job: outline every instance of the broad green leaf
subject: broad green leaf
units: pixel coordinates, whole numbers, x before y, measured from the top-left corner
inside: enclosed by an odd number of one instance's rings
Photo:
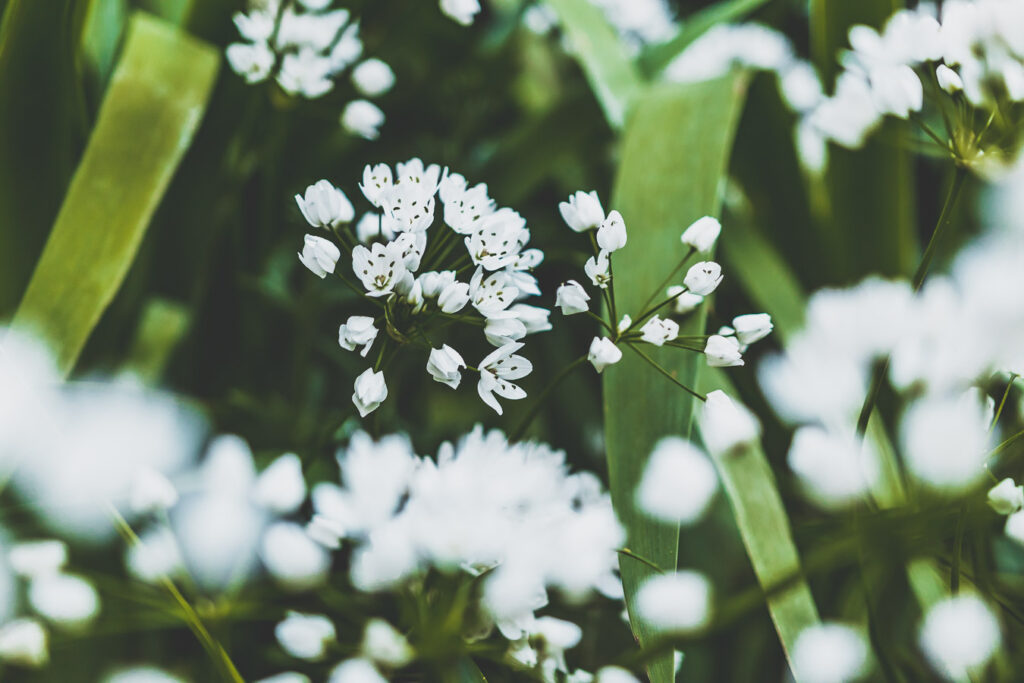
[[[606,119],[613,128],[622,129],[631,103],[643,87],[641,77],[635,65],[627,53],[620,39],[599,8],[588,0],[547,0],[552,8],[557,12],[566,37],[604,111]]]
[[[745,90],[745,77],[731,76],[705,83],[657,86],[637,101],[625,134],[611,207],[621,211],[629,231],[629,245],[612,257],[619,313],[639,314],[641,305],[686,254],[678,238],[691,221],[705,215],[717,215],[720,205],[719,192]],[[653,522],[635,511],[634,492],[654,443],[666,435],[688,436],[696,400],[645,363],[638,355],[626,348],[621,362],[606,369],[603,384],[606,439],[610,486],[617,513],[628,531],[628,549],[669,571],[676,567],[679,526]],[[652,641],[653,634],[634,614],[634,597],[639,586],[654,570],[626,556],[620,562],[631,621],[642,646]],[[650,355],[683,383],[694,387],[701,356],[667,348],[650,350]],[[661,657],[648,666],[653,683],[673,680],[672,656]],[[681,334],[703,334],[704,312],[691,316]]]
[[[487,679],[471,657],[466,656],[459,659],[457,663],[450,669],[444,673],[444,683],[487,683]]]
[[[0,20],[0,319],[8,319],[14,312],[45,242],[72,174],[85,134],[85,108],[75,63],[81,28],[84,4],[68,0],[8,0]]]
[[[82,52],[92,89],[96,93],[102,93],[106,86],[114,66],[118,45],[126,23],[128,11],[127,0],[89,0],[82,37]],[[98,94],[92,101],[97,103],[100,98]]]
[[[871,273],[896,276],[909,274],[916,264],[916,238],[911,155],[899,145],[897,125],[886,125],[871,137],[861,150],[848,150],[832,145],[826,178],[828,242],[833,246],[830,261],[836,275],[843,280],[852,281]],[[898,0],[811,0],[811,34],[813,57],[828,84],[837,72],[839,51],[848,48],[847,32],[854,23],[880,26],[903,3]]]
[[[99,113],[99,118],[15,318],[15,324],[35,331],[53,346],[62,372],[69,373],[90,334],[120,286],[134,258],[147,227],[201,119],[218,70],[219,54],[214,48],[190,38],[154,18],[138,13],[132,20],[125,49]]]
[[[189,311],[186,307],[165,299],[152,299],[145,307],[125,368],[147,383],[158,383],[175,348],[187,331],[190,321]]]
[[[651,47],[643,55],[641,59],[646,71],[651,74],[659,73],[692,43],[711,28],[719,24],[739,21],[752,12],[766,4],[769,0],[722,0],[695,13],[684,21],[678,33],[668,41]]]

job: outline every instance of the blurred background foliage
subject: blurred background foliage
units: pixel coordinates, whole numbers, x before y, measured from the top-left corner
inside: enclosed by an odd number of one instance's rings
[[[295,256],[307,227],[292,198],[321,177],[345,190],[359,213],[369,208],[356,187],[365,164],[421,157],[488,184],[492,197],[522,213],[546,259],[538,272],[547,307],[559,282],[580,275],[587,252],[558,216],[557,203],[575,189],[595,189],[608,204],[619,157],[617,138],[577,63],[554,40],[523,29],[519,0],[494,0],[470,30],[457,26],[426,0],[345,0],[360,20],[365,52],[392,65],[398,85],[378,102],[388,117],[378,142],[349,137],[337,124],[341,108],[354,94],[345,80],[325,98],[310,102],[285,99],[272,85],[250,86],[222,67],[201,126],[162,201],[127,278],[84,350],[75,376],[129,368],[198,402],[210,417],[212,431],[241,434],[267,459],[285,450],[298,453],[311,480],[336,477],[332,459],[337,443],[358,426],[349,394],[360,364],[336,345],[337,325],[363,305],[339,283],[308,278]],[[792,146],[793,119],[769,77],[756,75],[750,83],[729,166],[721,249],[727,277],[708,313],[710,330],[726,322],[717,312],[772,312],[779,335],[750,355],[747,368],[729,373],[745,402],[767,416],[751,367],[798,324],[803,294],[821,286],[849,284],[869,273],[909,274],[934,223],[947,179],[943,164],[913,157],[890,135],[879,135],[865,152],[834,152],[830,173],[824,180],[804,177]],[[237,37],[230,16],[244,6],[240,0],[0,0],[0,320],[13,316],[56,217],[93,125],[122,46],[128,19],[136,9],[150,12],[221,49]],[[891,634],[909,632],[919,615],[891,596],[908,594],[904,565],[920,550],[947,557],[954,509],[929,510],[930,528],[914,510],[866,520],[821,519],[782,479],[779,483],[822,616],[859,620],[870,601],[880,611],[873,622]],[[785,663],[724,496],[707,522],[684,532],[678,564],[707,572],[722,595],[740,595],[740,615],[687,649],[680,680],[782,680]],[[494,426],[515,424],[529,409],[529,398],[500,421],[469,392],[445,393],[429,381],[418,358],[400,358],[389,372],[391,399],[364,425],[373,432],[407,431],[424,454],[479,422]],[[106,630],[54,644],[54,665],[31,680],[92,680],[112,653],[173,664],[202,656],[188,631],[156,610],[141,624],[117,616],[139,608],[134,597],[119,605],[117,586],[108,586]],[[782,30],[828,75],[850,22],[880,23],[898,0],[747,2],[747,16]],[[578,372],[557,388],[528,433],[566,450],[575,467],[605,472],[599,378],[592,372]],[[275,651],[270,630],[281,614],[278,596],[258,588],[226,605],[199,604],[228,651],[266,651],[266,657],[238,657],[249,679],[286,667],[285,654]],[[586,349],[594,330],[591,321],[576,315],[530,343],[536,372],[522,384],[531,393]],[[575,615],[591,638],[569,656],[587,669],[629,642],[625,625],[602,614]],[[789,438],[784,428],[768,423],[768,459],[779,472]],[[990,545],[991,527],[979,510],[964,517],[979,553]],[[858,539],[870,536],[877,577],[857,575]],[[714,4],[711,0],[671,2],[684,22]],[[907,645],[888,645],[888,655],[928,676]],[[104,570],[120,561],[98,552],[86,560],[102,589]],[[323,598],[336,604],[341,622],[361,597],[339,594]],[[642,66],[665,58],[653,51],[638,58]],[[875,643],[911,641],[877,633]]]

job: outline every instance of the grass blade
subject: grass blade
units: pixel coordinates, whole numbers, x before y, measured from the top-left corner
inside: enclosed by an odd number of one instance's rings
[[[52,345],[64,375],[71,371],[88,337],[119,288],[133,260],[151,218],[200,121],[218,69],[219,55],[215,49],[188,37],[156,19],[139,14],[133,18],[125,51],[114,73],[95,128],[15,318],[15,324],[31,329]]]
[[[616,297],[621,311],[634,313],[685,253],[677,240],[689,223],[705,214],[717,215],[720,204],[718,189],[725,170],[745,89],[744,77],[733,76],[704,83],[660,86],[645,94],[637,103],[625,135],[612,206],[621,212],[629,229],[629,246],[614,255]],[[606,439],[610,484],[616,511],[629,533],[629,549],[665,569],[676,566],[679,527],[655,522],[635,513],[633,494],[654,443],[664,435],[688,435],[696,400],[653,370],[638,356],[627,349],[621,362],[606,369],[603,380]],[[620,562],[628,607],[640,645],[650,643],[653,635],[635,619],[633,601],[638,585],[655,570],[625,557]],[[694,387],[701,356],[672,349],[651,349],[651,356],[683,382]],[[648,667],[653,683],[673,680],[672,656],[655,659]],[[681,334],[703,333],[704,315],[694,314]]]
[[[623,127],[629,107],[643,86],[640,74],[619,38],[599,8],[587,0],[547,0],[558,14],[564,33],[592,88],[604,111],[607,120],[613,128],[619,129]]]

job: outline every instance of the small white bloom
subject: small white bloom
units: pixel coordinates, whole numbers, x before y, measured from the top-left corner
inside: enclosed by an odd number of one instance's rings
[[[936,70],[936,76],[940,87],[948,93],[952,94],[959,91],[963,90],[964,84],[959,74],[948,66],[944,64],[940,64]]]
[[[590,346],[588,356],[588,361],[592,363],[596,371],[600,373],[608,366],[619,362],[622,357],[622,351],[608,338],[595,337]]]
[[[360,136],[368,140],[376,140],[379,136],[379,130],[385,120],[384,112],[373,103],[366,100],[355,100],[348,103],[345,108],[341,117],[341,124],[345,130],[352,134]]]
[[[275,636],[282,648],[292,657],[311,661],[320,659],[325,653],[327,645],[335,639],[336,633],[333,623],[325,616],[289,611],[285,619],[277,624],[275,628]]]
[[[175,505],[179,498],[178,493],[172,482],[162,473],[152,468],[142,467],[136,474],[132,482],[129,494],[129,506],[134,512],[142,514],[169,509]]]
[[[60,571],[67,562],[68,554],[67,546],[60,540],[41,540],[18,543],[9,552],[7,560],[12,570],[18,575],[25,578],[54,574]]]
[[[388,395],[388,391],[383,372],[374,372],[372,368],[368,368],[355,381],[352,401],[363,418],[378,408]]]
[[[798,476],[808,496],[821,505],[828,508],[838,508],[863,500],[877,481],[879,472],[877,456],[868,443],[863,443],[852,433],[836,433],[817,426],[803,426],[795,434],[788,455],[789,466]]]
[[[979,669],[990,659],[1000,645],[1001,636],[999,623],[987,605],[974,595],[961,594],[943,600],[932,607],[925,616],[920,633],[920,644],[932,665],[936,670],[954,680],[967,678],[970,673]]]
[[[167,526],[157,526],[140,534],[140,542],[131,545],[126,549],[125,563],[130,575],[144,582],[155,583],[165,577],[171,576],[182,570],[184,565],[174,532]]]
[[[706,625],[710,617],[711,601],[711,585],[703,575],[694,571],[684,570],[669,574],[654,575],[642,584],[636,596],[636,606],[638,614],[647,624],[658,631],[675,633],[696,631]]]
[[[352,80],[358,91],[365,96],[372,97],[382,95],[391,89],[395,82],[395,74],[388,64],[379,59],[372,58],[364,61],[354,68],[352,74]]]
[[[627,241],[627,233],[625,224],[621,215],[618,211],[612,210],[598,228],[596,240],[601,249],[609,252],[613,252],[624,247]]]
[[[227,48],[226,57],[232,69],[250,84],[261,82],[269,77],[273,68],[275,57],[273,51],[264,43],[234,43]]]
[[[510,381],[527,376],[532,372],[533,366],[529,360],[519,355],[512,355],[524,345],[518,342],[512,342],[497,349],[482,360],[479,365],[480,377],[477,387],[478,393],[483,401],[500,415],[504,413],[494,394],[512,400],[518,400],[526,397],[526,391]]]
[[[361,647],[362,654],[371,660],[391,668],[401,668],[412,660],[414,653],[406,638],[385,620],[376,618],[370,620],[366,626]]]
[[[341,254],[337,246],[328,240],[323,238],[306,234],[303,251],[298,255],[300,260],[309,270],[322,279],[329,273],[333,273]]]
[[[721,232],[721,224],[716,218],[709,216],[704,216],[693,223],[684,231],[681,237],[681,242],[702,253],[710,252]]]
[[[627,670],[623,668],[614,666],[607,666],[600,669],[597,673],[593,683],[639,683],[639,679],[634,676]]]
[[[380,239],[386,242],[390,242],[395,238],[395,234],[392,229],[392,221],[382,221],[382,216],[373,212],[366,212],[355,225],[356,236],[359,241],[364,244],[368,244],[376,239]]]
[[[609,252],[602,250],[597,255],[590,257],[587,261],[584,268],[586,274],[594,285],[606,290],[611,280],[610,267]]]
[[[383,677],[369,660],[362,658],[353,658],[338,664],[330,673],[327,683],[387,683],[387,679]]]
[[[452,282],[444,287],[438,297],[438,304],[443,313],[453,314],[459,312],[470,302],[470,285],[462,282]]]
[[[468,26],[472,24],[476,15],[481,9],[479,0],[440,0],[440,8],[442,12],[456,22],[464,26]]]
[[[359,346],[363,347],[360,355],[365,358],[378,334],[378,329],[374,323],[374,318],[367,316],[350,316],[346,322],[339,327],[339,345],[344,349],[350,351],[354,350]]]
[[[296,195],[295,199],[304,217],[311,226],[316,227],[331,228],[343,223],[348,223],[354,219],[354,209],[344,192],[326,180],[321,180],[316,183],[307,187],[305,195]]]
[[[746,346],[754,343],[768,336],[773,331],[773,324],[770,315],[765,313],[758,314],[749,314],[737,316],[732,321],[736,336],[741,345]]]
[[[484,333],[488,343],[496,347],[500,347],[523,338],[527,332],[526,327],[520,320],[513,318],[499,318],[495,317],[487,320],[484,329]]]
[[[916,72],[907,65],[886,66],[878,66],[870,71],[870,77],[873,100],[879,111],[905,119],[913,112],[920,111],[923,105],[923,86]]]
[[[432,349],[426,367],[427,371],[435,381],[448,385],[453,389],[457,389],[461,381],[460,368],[465,368],[466,364],[462,356],[453,348],[445,344],[439,349]]]
[[[910,470],[922,481],[933,488],[952,494],[964,491],[976,484],[986,474],[983,465],[989,442],[989,421],[985,405],[971,392],[959,397],[927,397],[917,400],[906,411],[900,426],[904,456]]]
[[[303,527],[291,522],[276,522],[265,532],[261,545],[260,554],[267,571],[281,584],[291,590],[306,590],[321,585],[326,581],[331,562],[331,558],[327,550],[308,535]]]
[[[706,296],[712,293],[719,285],[724,277],[721,271],[721,266],[715,262],[709,261],[698,263],[691,267],[688,271],[684,279],[684,283],[688,290],[693,293],[702,296]]]
[[[508,310],[519,321],[525,326],[526,334],[534,334],[546,331],[551,330],[550,315],[551,311],[543,308],[522,303],[518,303],[511,306]]]
[[[397,240],[386,245],[375,243],[369,248],[359,244],[353,249],[352,260],[353,270],[371,297],[381,297],[392,293],[398,284],[409,273],[402,255],[403,246]]]
[[[28,599],[33,609],[40,615],[52,622],[70,628],[84,626],[98,614],[100,606],[99,596],[92,584],[80,577],[70,574],[56,573],[33,578],[29,585]]]
[[[576,281],[570,280],[560,285],[556,293],[556,304],[562,311],[563,315],[571,315],[588,311],[589,307],[587,302],[591,299],[583,287]]]
[[[704,515],[718,487],[718,478],[712,463],[702,451],[688,441],[679,437],[664,437],[656,444],[643,473],[636,495],[637,504],[642,511],[653,518],[672,523],[692,524]]]
[[[1024,545],[1024,511],[1018,511],[1008,516],[1004,529],[1004,533],[1010,538],[1018,543]]]
[[[39,668],[46,664],[49,658],[48,641],[48,635],[43,626],[36,619],[22,618],[8,622],[0,627],[0,660],[28,667]]]
[[[478,312],[486,318],[499,317],[507,317],[506,309],[515,301],[519,294],[518,288],[510,285],[508,275],[502,271],[497,271],[487,275],[482,266],[478,266],[469,284],[469,294],[471,302]]]
[[[456,282],[456,271],[449,270],[440,272],[432,271],[421,273],[417,278],[421,286],[423,295],[428,298],[437,298],[445,288]]]
[[[708,338],[704,352],[706,356],[708,367],[732,367],[744,365],[739,341],[732,337],[726,337],[719,335],[713,335]]]
[[[570,196],[568,202],[560,202],[559,207],[560,213],[568,226],[577,233],[596,228],[605,220],[605,213],[596,192],[578,191]]]
[[[999,514],[1009,515],[1024,508],[1024,486],[1017,486],[1012,478],[1005,478],[995,486],[990,489],[987,496],[989,505]]]
[[[617,326],[617,331],[621,334],[623,334],[632,327],[633,322],[631,316],[624,314]]]
[[[330,59],[305,46],[296,53],[291,52],[285,55],[281,61],[281,67],[277,77],[277,82],[284,91],[290,95],[301,95],[309,99],[315,99],[327,93],[333,88],[332,71],[332,65]]]
[[[311,683],[309,677],[303,674],[296,672],[283,672],[257,681],[257,683]]]
[[[671,341],[677,338],[679,334],[679,324],[670,319],[663,319],[656,315],[641,327],[643,341],[650,343],[657,346],[663,346],[666,342]]]
[[[712,455],[720,456],[730,452],[740,445],[756,442],[760,437],[761,429],[756,417],[743,405],[733,401],[721,390],[709,392],[700,417],[700,431],[704,444]]]
[[[668,288],[666,295],[674,300],[674,313],[682,315],[693,311],[703,303],[704,297],[700,295],[689,292],[685,287],[676,285]]]
[[[363,178],[360,188],[367,200],[376,207],[381,208],[384,197],[394,184],[392,170],[388,165],[382,163],[374,166],[366,165],[363,172]]]
[[[306,487],[302,472],[301,459],[294,453],[286,453],[276,458],[258,476],[253,491],[253,501],[278,514],[284,515],[294,513],[306,498]]]
[[[869,650],[863,635],[855,629],[845,625],[836,623],[825,623],[808,627],[800,632],[793,647],[792,657],[794,670],[802,681],[809,683],[851,683],[861,678],[867,671]]]

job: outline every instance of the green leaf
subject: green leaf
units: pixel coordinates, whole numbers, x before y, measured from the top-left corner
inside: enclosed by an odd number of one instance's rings
[[[558,14],[564,33],[592,88],[604,111],[606,119],[613,128],[622,129],[631,103],[643,87],[641,76],[615,31],[606,19],[601,10],[588,0],[547,0]]]
[[[218,70],[219,55],[215,48],[190,38],[154,18],[138,13],[132,20],[126,47],[100,110],[98,120],[15,319],[15,325],[30,328],[53,346],[62,372],[69,373],[88,338],[128,272],[147,227],[201,119]]]
[[[720,204],[718,188],[724,174],[745,90],[745,77],[732,76],[705,83],[657,86],[638,100],[625,134],[611,207],[621,211],[629,230],[629,246],[612,257],[618,310],[635,315],[650,294],[686,254],[678,238],[690,223],[703,215],[717,215]],[[628,532],[628,549],[668,570],[676,567],[679,526],[653,522],[635,511],[633,494],[653,446],[663,435],[689,435],[695,400],[645,363],[638,355],[626,348],[621,362],[606,369],[603,380],[606,439],[610,486],[617,513]],[[653,633],[635,618],[634,599],[639,586],[654,570],[628,557],[620,560],[628,608],[635,633],[643,646],[652,641]],[[652,350],[650,355],[685,384],[694,387],[701,356],[666,348]],[[673,680],[673,663],[670,655],[653,660],[648,669],[653,683]],[[683,326],[682,334],[703,334],[705,316],[701,310]]]
[[[684,22],[679,32],[671,39],[663,43],[650,47],[643,55],[641,59],[647,73],[654,74],[659,73],[692,43],[715,25],[737,21],[766,4],[769,0],[724,0],[696,12]]]
[[[447,671],[443,675],[444,683],[488,683],[486,678],[471,657],[466,656],[461,658]]]
[[[156,298],[148,302],[143,312],[125,368],[147,383],[155,384],[161,379],[170,357],[188,329],[190,322],[190,316],[187,308],[169,300]]]

